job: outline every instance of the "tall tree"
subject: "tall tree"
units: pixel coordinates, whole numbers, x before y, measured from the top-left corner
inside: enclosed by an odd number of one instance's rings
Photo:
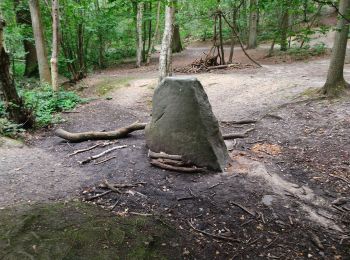
[[[162,1],[158,0],[157,7],[157,12],[156,21],[155,30],[153,36],[150,41],[147,55],[146,60],[146,65],[148,65],[150,64],[151,56],[154,46],[156,40],[157,40],[159,29],[160,14],[161,6],[161,2]]]
[[[288,45],[288,38],[289,20],[289,5],[288,1],[290,0],[285,0],[282,4],[282,14],[281,19],[280,38],[280,50],[283,51],[287,51]]]
[[[54,91],[58,91],[59,90],[58,81],[58,62],[59,42],[59,0],[52,0],[52,46],[51,67],[52,87]]]
[[[183,49],[181,41],[180,28],[181,27],[177,24],[175,24],[173,29],[174,31],[173,35],[172,48],[173,53],[177,53],[182,51]]]
[[[136,65],[137,67],[141,67],[142,57],[142,53],[144,45],[143,36],[143,20],[144,4],[143,2],[139,2],[137,5],[137,17],[136,21],[137,31],[137,50]]]
[[[335,37],[334,46],[333,45],[331,60],[329,68],[326,82],[323,88],[323,93],[329,96],[337,96],[349,88],[349,85],[344,78],[344,64],[346,52],[347,43],[349,31],[350,5],[350,0],[340,0],[339,7],[339,12],[340,14],[337,25],[337,29],[335,33]]]
[[[28,5],[25,1],[15,0],[14,2],[16,14],[16,22],[21,25],[25,27],[25,29],[23,43],[25,53],[25,69],[24,76],[29,77],[37,76],[38,74],[38,64],[35,45],[33,41],[31,40],[32,36],[30,36],[28,30],[25,30],[32,27],[31,17],[29,12]]]
[[[38,0],[29,0],[29,4],[31,16],[35,42],[37,56],[39,69],[40,80],[43,82],[51,84],[51,76],[48,62],[46,46],[43,31],[40,8]]]
[[[10,73],[10,61],[9,56],[5,49],[3,35],[3,30],[6,24],[4,20],[0,17],[0,86],[3,92],[6,106],[6,110],[8,114],[10,120],[22,125],[27,128],[31,127],[34,123],[34,119],[30,111],[25,108],[23,101],[18,94],[16,88],[14,81]]]
[[[255,49],[257,46],[257,35],[258,17],[258,11],[257,0],[250,0],[250,8],[249,27],[248,43],[247,48],[250,49]]]
[[[175,2],[174,0],[170,0],[167,4],[165,12],[165,25],[162,42],[161,47],[159,62],[159,78],[160,82],[164,77],[171,76],[172,72],[172,49],[173,31],[173,27],[175,19]]]

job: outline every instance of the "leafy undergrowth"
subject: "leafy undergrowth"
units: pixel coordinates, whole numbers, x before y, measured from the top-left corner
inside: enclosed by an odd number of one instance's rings
[[[112,91],[120,88],[126,86],[128,86],[131,79],[130,77],[125,77],[127,78],[120,78],[116,80],[107,79],[102,82],[97,88],[96,91],[99,97],[100,96],[104,96],[111,92]]]
[[[70,202],[65,204],[61,203],[37,205],[25,208],[21,207],[0,210],[0,259],[7,259],[161,259],[178,258],[180,254],[178,246],[168,246],[172,244],[178,245],[176,232],[155,219],[141,216],[124,218],[110,213],[94,206],[77,202]]]
[[[23,91],[22,95],[24,99],[26,106],[34,111],[37,127],[44,127],[50,125],[50,124],[59,122],[62,119],[55,113],[69,110],[75,108],[77,104],[82,103],[87,101],[79,97],[76,93],[69,91],[61,91],[55,94],[50,87],[46,86],[41,88],[37,89]]]
[[[89,101],[80,97],[74,92],[61,90],[60,92],[56,93],[53,92],[50,86],[43,86],[38,88],[21,90],[21,95],[25,102],[25,106],[32,110],[35,116],[36,124],[35,126],[38,128],[46,127],[52,124],[57,123],[61,121],[61,116],[57,113],[64,111],[70,110],[74,108],[79,104]],[[12,137],[16,137],[24,131],[21,126],[10,121],[6,118],[6,111],[5,104],[0,100],[0,135],[5,136]]]
[[[293,47],[284,52],[285,51],[275,51],[274,54],[275,57],[279,57],[285,59],[289,59],[292,61],[298,61],[311,59],[313,57],[317,57],[325,55],[329,52],[325,44],[321,43],[313,46],[306,45],[305,47],[299,48]]]

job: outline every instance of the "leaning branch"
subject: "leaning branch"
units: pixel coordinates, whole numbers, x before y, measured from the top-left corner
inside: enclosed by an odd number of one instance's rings
[[[239,36],[237,32],[235,27],[229,22],[224,14],[222,14],[222,18],[223,17],[225,21],[232,30],[238,40],[242,50],[247,57],[247,58],[260,67],[262,67],[262,65],[260,64],[252,58],[249,55],[246,51],[243,45],[242,41]]]
[[[147,124],[145,123],[135,123],[125,127],[121,128],[114,130],[116,131],[104,132],[94,132],[94,131],[78,133],[73,133],[66,131],[62,129],[58,129],[55,131],[55,135],[71,142],[81,142],[89,140],[109,140],[123,138],[127,136],[132,132],[145,129],[145,128]]]

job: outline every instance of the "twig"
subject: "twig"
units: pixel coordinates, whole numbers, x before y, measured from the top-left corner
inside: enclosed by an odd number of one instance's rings
[[[233,121],[220,121],[221,123],[228,124],[252,124],[257,122],[257,120],[252,120],[246,119],[248,120]]]
[[[256,217],[256,214],[253,212],[252,212],[243,206],[235,202],[230,201],[229,203],[236,206],[240,208],[244,211],[251,215],[251,216]]]
[[[112,191],[116,192],[120,194],[122,193],[119,189],[114,187],[113,185],[109,184],[110,183],[106,180],[105,179],[104,184],[106,187],[107,188],[111,190]]]
[[[223,236],[214,234],[198,229],[194,227],[190,221],[188,221],[189,226],[195,231],[197,232],[205,235],[208,236],[218,239],[222,240],[226,240],[232,242],[240,243],[241,241],[237,239],[235,239],[228,237]]]
[[[117,200],[112,206],[110,210],[113,211],[116,206],[118,205],[120,200]]]
[[[95,199],[106,195],[112,192],[112,190],[109,190],[104,192],[100,194],[98,194],[96,195],[85,199],[85,200],[90,201]]]
[[[343,177],[331,174],[328,174],[333,177],[341,180],[345,182],[349,185],[350,185],[350,181]]]
[[[141,216],[153,216],[153,214],[145,213],[132,212],[128,212],[129,214]]]
[[[115,150],[120,149],[127,147],[127,145],[123,145],[121,146],[117,146],[109,149],[99,154],[92,156],[88,158],[83,161],[79,161],[80,164],[85,164],[97,159]]]
[[[90,147],[74,151],[74,152],[68,155],[69,157],[74,155],[88,151],[89,151],[100,146],[100,144],[95,144],[97,145],[94,145]]]
[[[94,163],[94,165],[98,165],[106,162],[113,159],[118,158],[115,156],[111,156],[113,157],[110,157],[104,160]]]

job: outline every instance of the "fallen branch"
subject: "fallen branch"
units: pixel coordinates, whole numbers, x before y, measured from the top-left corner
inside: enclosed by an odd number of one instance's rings
[[[347,183],[349,185],[350,185],[350,181],[343,177],[332,174],[328,174],[331,176],[338,179],[343,181]]]
[[[94,165],[98,165],[104,163],[113,159],[118,158],[115,156],[111,156],[113,157],[110,157],[104,160],[94,163]]]
[[[220,123],[229,124],[252,124],[257,123],[257,120],[253,120],[247,119],[246,120],[234,121],[220,121]]]
[[[180,155],[170,155],[163,152],[157,153],[150,150],[148,152],[148,156],[149,158],[158,159],[167,159],[180,161],[182,160],[182,156]]]
[[[195,231],[205,235],[208,236],[212,237],[217,239],[224,240],[232,242],[240,243],[241,241],[237,239],[234,239],[229,237],[213,234],[199,229],[195,228],[191,222],[189,220],[188,222],[189,226]]]
[[[68,155],[69,157],[74,155],[88,151],[89,151],[100,146],[100,144],[95,144],[97,145],[94,145],[90,147],[74,151],[74,152]]]
[[[71,142],[81,142],[89,140],[109,140],[123,138],[127,136],[132,132],[139,130],[143,130],[146,126],[148,124],[144,123],[134,123],[130,125],[129,126],[117,129],[115,131],[103,132],[97,132],[93,131],[77,133],[73,133],[66,131],[62,129],[58,129],[55,131],[55,135]]]
[[[246,138],[248,133],[254,130],[255,130],[255,128],[251,128],[242,133],[232,133],[223,135],[223,139],[226,140],[233,139],[242,138]]]
[[[123,145],[121,146],[117,146],[107,150],[99,154],[92,156],[88,158],[83,161],[79,161],[80,164],[85,164],[91,162],[93,160],[95,160],[115,150],[120,149],[127,147],[127,145]]]
[[[253,212],[252,212],[243,206],[235,202],[230,201],[229,204],[231,204],[236,206],[240,208],[244,211],[251,215],[251,216],[256,217],[256,214]]]
[[[98,194],[94,196],[87,198],[84,200],[90,201],[95,199],[106,195],[112,192],[112,190],[109,190],[100,194]]]
[[[198,168],[194,166],[195,167],[179,167],[166,164],[161,162],[157,160],[152,159],[150,163],[155,166],[160,168],[172,171],[180,172],[191,173],[196,173],[203,172],[206,170],[203,168]]]

